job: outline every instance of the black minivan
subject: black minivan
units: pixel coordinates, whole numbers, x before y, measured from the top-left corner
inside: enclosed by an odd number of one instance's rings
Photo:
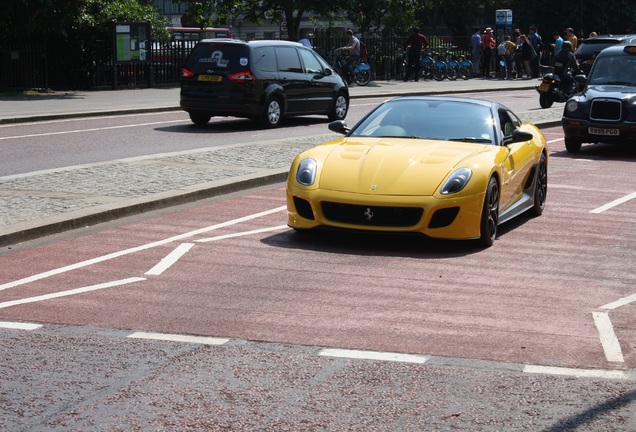
[[[206,125],[212,116],[229,116],[249,118],[258,121],[265,127],[277,127],[284,116],[326,114],[331,121],[345,119],[349,106],[349,93],[347,85],[325,60],[312,50],[296,42],[278,41],[244,41],[229,39],[206,39],[197,44],[183,66],[181,74],[180,104],[182,109],[189,113],[192,122],[198,125]]]

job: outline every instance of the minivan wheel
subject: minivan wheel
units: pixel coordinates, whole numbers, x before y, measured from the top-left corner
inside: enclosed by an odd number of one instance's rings
[[[262,122],[265,127],[272,128],[279,126],[281,120],[282,114],[282,108],[278,99],[276,98],[271,98],[266,102],[265,110],[263,115]]]
[[[211,117],[211,116],[204,113],[196,112],[189,112],[189,115],[191,120],[195,125],[202,126],[206,125],[209,121]]]
[[[339,94],[334,101],[333,110],[329,113],[328,117],[330,121],[340,120],[344,120],[347,114],[348,110],[348,100],[345,95]]]

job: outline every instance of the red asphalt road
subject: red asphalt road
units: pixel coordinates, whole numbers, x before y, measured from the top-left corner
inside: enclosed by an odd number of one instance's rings
[[[636,191],[633,165],[636,159],[634,150],[609,146],[584,147],[580,156],[568,155],[561,140],[550,144],[548,202],[541,218],[521,218],[503,226],[493,248],[477,250],[468,242],[436,242],[417,237],[344,234],[299,235],[285,227],[272,231],[249,233],[286,224],[285,210],[225,226],[215,225],[284,206],[284,188],[278,187],[237,198],[218,200],[190,209],[60,241],[0,257],[0,320],[102,327],[308,345],[478,359],[562,367],[624,369],[636,367],[636,301],[630,301],[609,310],[601,307],[636,294],[636,198],[594,214],[593,210]],[[198,230],[207,227],[216,228],[24,283],[7,288],[7,283]],[[625,361],[609,360],[592,315],[598,311],[609,317]],[[130,278],[141,278],[127,284],[16,305],[6,303]],[[184,242],[192,247],[158,276],[145,274]],[[549,141],[563,136],[558,128],[545,132]],[[208,242],[196,241],[228,234],[244,234]]]

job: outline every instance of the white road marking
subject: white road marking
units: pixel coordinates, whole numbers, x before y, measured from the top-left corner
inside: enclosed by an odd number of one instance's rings
[[[423,364],[431,357],[427,356],[395,353],[355,350],[341,349],[324,349],[319,352],[320,356],[372,360],[389,361],[413,363]]]
[[[122,125],[105,127],[74,130],[33,134],[14,136],[0,137],[0,140],[18,139],[48,136],[70,134],[89,132],[103,131],[108,130],[129,128],[136,127],[149,126],[161,124],[171,123],[186,122],[182,119],[178,120],[155,122],[143,123],[128,125]]]
[[[0,321],[0,328],[12,329],[23,330],[27,330],[29,331],[37,329],[42,327],[44,325],[31,323],[11,322],[4,322]]]
[[[187,335],[168,334],[147,332],[134,332],[126,337],[133,338],[179,342],[194,343],[210,345],[222,345],[230,341],[230,339],[210,337],[203,337]]]
[[[579,369],[558,367],[554,367],[533,365],[526,365],[524,368],[524,373],[546,374],[578,377],[591,378],[618,379],[629,379],[629,374],[623,371],[604,370],[586,369]]]
[[[624,203],[632,199],[636,198],[636,192],[634,192],[630,194],[616,200],[590,211],[590,213],[593,213],[598,214]]]
[[[272,231],[287,229],[289,227],[286,225],[281,225],[277,226],[254,230],[236,233],[201,239],[196,240],[194,241],[198,243],[202,243],[216,241],[231,238],[255,234]]]
[[[593,312],[594,321],[598,331],[601,342],[607,361],[612,362],[624,362],[622,351],[607,312]]]
[[[45,272],[18,280],[0,285],[0,291],[22,285],[67,272],[123,256],[152,248],[173,242],[228,226],[229,226],[285,210],[287,206],[280,207],[246,216],[207,227],[195,230],[158,241],[109,254]]]
[[[131,278],[115,281],[85,287],[38,296],[0,303],[0,309],[23,304],[30,303],[52,299],[67,296],[113,287],[146,280],[146,278],[134,277]]]
[[[195,245],[191,243],[183,243],[165,257],[156,265],[144,274],[147,275],[160,275],[174,264],[186,253]]]
[[[613,302],[607,304],[600,307],[600,309],[603,309],[612,310],[636,301],[636,294],[632,294],[632,295],[625,297]]]

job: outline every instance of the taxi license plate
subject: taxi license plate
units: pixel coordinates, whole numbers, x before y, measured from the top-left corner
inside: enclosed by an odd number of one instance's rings
[[[547,92],[549,90],[550,84],[548,83],[541,83],[538,88],[539,91],[542,92]]]
[[[198,78],[199,81],[203,81],[220,82],[222,78],[222,76],[218,75],[199,75]]]
[[[619,129],[611,128],[603,128],[589,127],[588,129],[588,133],[592,135],[611,136],[619,136]]]

